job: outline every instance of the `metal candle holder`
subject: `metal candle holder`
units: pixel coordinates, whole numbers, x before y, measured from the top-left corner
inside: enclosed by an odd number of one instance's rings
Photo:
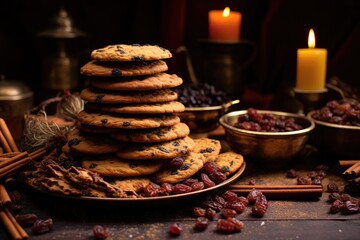
[[[306,114],[313,110],[318,109],[325,105],[326,102],[328,98],[327,96],[328,90],[327,88],[321,89],[323,90],[313,91],[301,90],[294,88],[293,90],[294,96],[302,105],[302,110],[301,108],[302,113]]]
[[[224,91],[230,98],[236,99],[240,98],[243,90],[243,82],[242,75],[245,69],[256,57],[257,49],[255,43],[245,40],[231,42],[227,41],[214,41],[206,39],[199,40],[203,65],[201,77],[202,81],[206,82],[212,85],[217,89]]]

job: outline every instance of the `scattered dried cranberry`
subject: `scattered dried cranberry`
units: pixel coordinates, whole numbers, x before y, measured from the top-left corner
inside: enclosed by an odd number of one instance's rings
[[[344,204],[342,201],[337,199],[336,201],[335,199],[334,203],[333,201],[330,207],[330,213],[336,213],[340,212]]]
[[[238,214],[237,213],[235,210],[229,208],[225,208],[221,210],[221,213],[224,218],[234,217]]]
[[[216,229],[218,232],[225,233],[230,233],[234,232],[235,228],[234,222],[233,224],[231,221],[228,221],[224,219],[219,219],[217,222]]]
[[[337,192],[335,192],[330,194],[329,194],[328,198],[331,203],[337,200],[344,201],[341,199],[341,195]]]
[[[199,207],[194,207],[193,210],[193,215],[197,217],[205,217],[206,215],[206,209]]]
[[[245,211],[245,207],[246,207],[243,202],[239,201],[228,201],[227,203],[226,201],[225,207],[231,209],[235,210],[237,213],[241,213]]]
[[[107,228],[103,226],[99,225],[95,225],[93,228],[93,234],[96,239],[105,239],[109,236],[109,232]]]
[[[244,223],[235,218],[227,218],[227,222],[228,221],[234,224],[234,232],[239,232],[243,229],[244,225]]]
[[[310,177],[306,176],[300,176],[298,177],[297,178],[297,184],[300,185],[311,185],[312,183],[312,179]]]
[[[173,223],[175,224],[170,225],[169,229],[169,233],[172,235],[177,236],[181,234],[182,230],[182,229],[178,223]]]
[[[33,225],[38,219],[37,215],[35,214],[22,214],[20,215],[16,215],[15,218],[18,223],[23,227],[29,227],[33,226]]]
[[[252,190],[248,193],[247,198],[250,204],[254,204],[257,198],[261,196],[262,194],[263,196],[262,192],[259,191],[255,189]]]
[[[204,184],[205,188],[209,188],[214,186],[216,185],[215,182],[212,181],[207,174],[203,173],[201,173],[200,176],[201,179]]]
[[[173,193],[176,194],[180,194],[187,193],[192,191],[192,187],[184,184],[178,183],[179,184],[175,184],[173,189]]]
[[[267,206],[264,202],[260,201],[258,202],[256,202],[252,207],[252,215],[256,217],[263,217],[265,214],[267,210]]]
[[[50,218],[49,218],[45,220],[37,220],[33,225],[31,229],[31,232],[35,235],[41,234],[45,233],[50,232],[53,226],[53,220]]]
[[[195,230],[202,231],[206,229],[208,227],[209,223],[209,219],[205,217],[198,217],[196,221],[194,226]]]
[[[236,193],[229,190],[225,191],[222,195],[222,196],[226,201],[230,201],[237,198],[238,197]]]
[[[346,214],[354,214],[359,212],[359,205],[356,203],[349,201],[345,201],[341,209],[341,213]]]
[[[211,220],[214,220],[216,217],[216,212],[215,210],[211,208],[207,208],[206,211],[206,217]]]
[[[333,193],[334,192],[339,192],[339,188],[338,188],[337,184],[333,183],[328,183],[327,188],[327,192]]]

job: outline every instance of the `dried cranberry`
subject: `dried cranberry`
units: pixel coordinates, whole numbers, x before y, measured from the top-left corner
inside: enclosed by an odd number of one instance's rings
[[[339,200],[344,201],[341,199],[341,195],[337,192],[336,192],[329,194],[328,198],[331,203],[337,200]]]
[[[244,223],[235,218],[227,218],[227,222],[228,221],[234,224],[234,230],[235,232],[239,232],[243,229],[244,225]]]
[[[37,220],[33,225],[31,229],[31,232],[36,235],[45,233],[50,232],[53,226],[53,221],[50,217],[49,219],[43,220]]]
[[[214,172],[210,174],[209,173],[209,178],[216,183],[220,183],[225,181],[227,178],[225,174],[220,171],[216,171]]]
[[[20,215],[16,215],[15,218],[16,220],[21,226],[26,227],[31,227],[38,219],[37,215],[35,214],[24,214]]]
[[[350,201],[346,201],[345,203],[344,201],[344,204],[341,209],[341,213],[346,214],[354,214],[359,212],[359,205],[356,203]]]
[[[256,217],[263,217],[265,214],[267,209],[267,205],[263,202],[256,202],[252,207],[252,215],[254,215]]]
[[[198,181],[200,182],[196,182],[191,185],[192,191],[197,191],[205,188],[204,182]]]
[[[335,199],[334,203],[333,201],[330,207],[330,213],[336,213],[340,212],[344,204],[342,201],[337,199],[336,201]]]
[[[169,229],[169,233],[172,235],[177,236],[181,234],[182,230],[182,229],[178,223],[173,223],[175,224],[170,225]]]
[[[229,208],[225,208],[221,210],[221,213],[224,218],[233,217],[235,217],[237,214],[238,213],[234,210]]]
[[[262,192],[259,191],[255,189],[252,190],[248,193],[247,198],[250,204],[254,204],[257,198],[261,196],[262,194],[263,196]]]
[[[207,174],[203,173],[201,173],[200,176],[201,180],[204,184],[205,188],[209,188],[215,186],[216,184],[211,180]]]
[[[195,230],[202,231],[206,229],[208,227],[209,223],[209,219],[205,217],[198,217],[194,226]]]
[[[288,178],[296,178],[298,176],[296,170],[292,169],[291,169],[287,171],[286,176]]]
[[[339,192],[339,189],[337,184],[333,183],[328,183],[327,188],[327,192],[333,193],[334,192]]]
[[[223,205],[213,200],[207,200],[202,203],[205,207],[210,208],[218,212],[219,211],[223,208]]]
[[[298,176],[297,179],[297,184],[300,185],[311,185],[312,183],[312,179],[310,177],[306,176]]]
[[[106,239],[109,235],[108,229],[106,227],[99,225],[95,225],[93,228],[93,234],[96,239]]]
[[[193,215],[197,217],[205,217],[206,215],[206,209],[199,207],[194,207],[193,210]]]
[[[227,201],[231,201],[231,200],[236,198],[238,197],[236,193],[230,190],[225,191],[222,195],[222,197]]]
[[[216,217],[216,212],[215,210],[211,208],[207,208],[206,211],[206,217],[210,219],[210,220],[214,220]]]
[[[215,173],[214,172],[219,170],[218,166],[212,161],[208,161],[204,163],[203,169],[204,173],[209,174]]]
[[[192,187],[184,184],[178,183],[179,184],[175,184],[173,189],[173,193],[176,194],[182,194],[187,193],[192,191]]]
[[[228,201],[227,203],[226,201],[225,207],[231,209],[235,210],[238,213],[240,213],[244,212],[246,206],[240,201]]]
[[[234,222],[233,224],[231,221],[228,221],[224,219],[219,219],[217,222],[216,229],[218,232],[225,233],[230,233],[234,232],[235,228]]]

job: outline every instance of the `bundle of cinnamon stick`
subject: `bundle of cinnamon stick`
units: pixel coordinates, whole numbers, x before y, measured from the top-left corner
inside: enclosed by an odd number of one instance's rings
[[[45,155],[48,149],[44,148],[40,148],[30,153],[26,152],[20,152],[5,122],[1,117],[0,119],[0,145],[5,153],[0,154],[0,180],[14,173],[18,170],[23,167],[32,160],[36,159]],[[25,230],[21,227],[7,207],[11,204],[11,199],[4,185],[0,183],[0,218],[3,224],[13,239],[20,240],[24,239],[28,239],[29,237]]]

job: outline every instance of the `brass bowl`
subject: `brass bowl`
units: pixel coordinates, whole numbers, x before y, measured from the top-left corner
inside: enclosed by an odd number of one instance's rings
[[[313,144],[319,151],[323,155],[330,158],[328,160],[351,159],[360,159],[360,127],[356,126],[352,126],[335,124],[321,121],[317,120],[312,117],[315,111],[310,111],[307,116],[315,122],[315,128],[311,135],[311,140]]]
[[[240,102],[239,100],[235,100],[221,105],[205,107],[186,107],[184,112],[178,113],[177,114],[180,118],[182,122],[186,123],[189,126],[191,133],[202,133],[209,132],[215,129],[219,126],[219,118],[228,111],[231,106]]]
[[[301,115],[276,111],[258,110],[258,114],[272,114],[276,116],[285,116],[294,118],[296,123],[300,124],[304,129],[286,132],[259,132],[240,129],[233,126],[237,121],[239,116],[247,113],[247,110],[241,110],[239,111],[229,112],[220,118],[220,124],[224,127],[225,131],[226,141],[233,150],[245,156],[249,160],[263,167],[270,168],[277,168],[285,165],[299,154],[306,144],[308,140],[310,132],[314,129],[315,125],[313,121],[306,117]]]

